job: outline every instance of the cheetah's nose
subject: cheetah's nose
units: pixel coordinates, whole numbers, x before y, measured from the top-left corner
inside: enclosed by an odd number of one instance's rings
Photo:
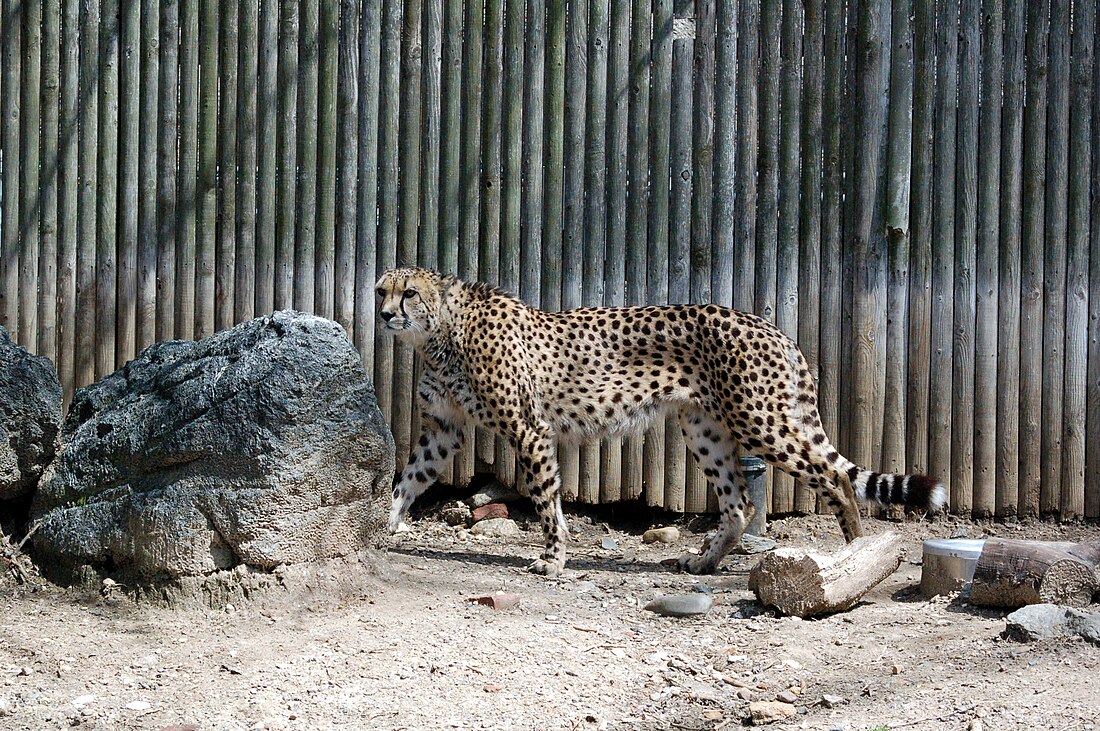
[[[379,313],[383,321],[388,323],[394,316],[395,318],[396,313],[383,311]]]

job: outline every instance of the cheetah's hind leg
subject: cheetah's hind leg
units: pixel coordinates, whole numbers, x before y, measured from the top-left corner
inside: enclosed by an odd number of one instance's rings
[[[545,548],[540,557],[528,567],[531,572],[553,578],[560,575],[564,568],[568,532],[560,502],[560,475],[554,441],[548,437],[536,434],[529,434],[517,440],[517,453],[522,473],[538,515],[546,540]]]
[[[748,500],[748,484],[740,463],[740,448],[725,425],[699,410],[683,409],[680,414],[680,422],[688,445],[718,497],[720,512],[720,522],[717,532],[706,541],[699,555],[685,554],[678,561],[678,567],[693,574],[712,573],[727,553],[738,543],[752,513]]]

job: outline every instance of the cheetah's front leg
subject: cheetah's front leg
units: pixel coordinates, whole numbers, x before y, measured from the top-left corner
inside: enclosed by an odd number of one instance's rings
[[[545,549],[540,558],[532,563],[528,569],[534,573],[554,578],[562,573],[565,561],[565,543],[568,537],[568,532],[560,502],[560,476],[555,444],[551,438],[535,433],[528,433],[514,440],[520,468],[531,498],[535,506],[546,541]]]
[[[447,459],[463,445],[464,436],[461,425],[422,412],[422,433],[418,443],[411,453],[409,460],[393,490],[388,527],[391,532],[395,532],[412,504],[437,478]]]

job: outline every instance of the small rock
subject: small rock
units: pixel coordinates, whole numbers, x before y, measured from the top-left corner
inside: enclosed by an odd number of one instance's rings
[[[575,587],[577,592],[582,594],[587,593],[593,593],[599,590],[595,582],[587,580],[577,581]]]
[[[504,538],[517,538],[521,536],[522,532],[516,522],[507,518],[491,518],[474,524],[470,531],[471,534],[487,537]]]
[[[604,537],[601,542],[601,547],[606,550],[613,551],[619,551],[619,545],[617,541],[613,538],[609,537]]]
[[[771,539],[750,534],[743,534],[741,538],[740,542],[733,552],[738,554],[749,555],[767,552],[777,547],[777,542]]]
[[[520,598],[518,594],[503,592],[498,592],[494,594],[470,597],[465,601],[489,606],[496,610],[505,610],[514,608],[519,604]]]
[[[821,697],[820,703],[827,708],[834,708],[847,702],[847,701],[844,697],[826,694]]]
[[[891,674],[896,676],[901,674],[903,669],[901,665],[895,663],[891,665]]]
[[[751,701],[754,695],[753,691],[749,688],[745,687],[746,688],[739,688],[736,694],[739,699],[746,701]]]
[[[126,709],[134,711],[142,711],[149,710],[152,706],[151,704],[145,701],[134,701],[126,704]]]
[[[1009,639],[1026,642],[1063,636],[1071,632],[1067,607],[1051,604],[1036,604],[1023,607],[1006,616],[1006,629],[1003,635]]]
[[[440,512],[440,516],[446,524],[453,526],[464,525],[469,521],[471,515],[471,511],[464,503],[458,502],[451,505],[447,506]]]
[[[983,724],[981,720],[977,719],[972,719],[969,723],[967,727],[967,731],[983,731]]]
[[[519,499],[520,495],[515,491],[494,480],[481,488],[478,492],[466,499],[466,504],[473,508],[477,508],[495,502],[512,502]]]
[[[13,715],[11,708],[7,700],[3,699],[0,699],[0,717],[3,717]]]
[[[1085,613],[1074,611],[1069,621],[1071,630],[1086,640],[1096,644],[1100,644],[1100,612]]]
[[[775,701],[757,701],[749,704],[749,711],[752,725],[765,725],[789,718],[797,713],[796,707],[792,704]]]
[[[668,595],[659,597],[646,604],[644,609],[664,616],[675,617],[687,617],[706,614],[713,604],[712,596],[705,594],[693,594],[691,595]]]
[[[666,543],[670,544],[678,541],[680,537],[680,531],[674,526],[667,526],[665,527],[655,528],[645,531],[642,538],[643,543]]]
[[[798,701],[798,697],[792,690],[787,690],[780,693],[776,696],[776,700],[789,704],[794,704]]]
[[[502,503],[489,503],[473,510],[470,517],[471,524],[475,524],[484,520],[500,518],[506,519],[510,517],[507,506]]]
[[[406,523],[401,521],[393,533],[398,534],[404,534],[411,533],[411,529]]]
[[[483,691],[487,693],[499,693],[502,689],[500,685],[487,684],[483,686]]]
[[[691,586],[692,591],[699,593],[708,594],[712,594],[714,590],[706,584],[698,583]]]
[[[88,694],[86,695],[81,695],[74,699],[73,705],[79,708],[93,702],[96,698],[96,696],[92,694]]]
[[[703,718],[707,720],[721,720],[723,717],[723,712],[718,710],[710,710],[703,713]]]

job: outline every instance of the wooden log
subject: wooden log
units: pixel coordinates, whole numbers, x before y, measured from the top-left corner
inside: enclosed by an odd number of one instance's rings
[[[297,0],[280,0],[279,39],[277,80],[278,98],[278,180],[276,221],[275,272],[273,299],[275,310],[285,309],[294,306],[294,260],[297,174],[298,74],[299,13]],[[389,64],[396,76],[398,64]],[[395,99],[397,83],[395,79],[394,90]],[[396,189],[396,176],[392,184]]]
[[[738,16],[737,78],[736,85],[737,109],[740,116],[736,152],[737,167],[735,239],[736,281],[734,292],[734,308],[752,312],[755,299],[756,261],[756,215],[757,199],[758,109],[759,36],[760,0],[741,0]]]
[[[277,202],[276,172],[278,168],[279,152],[276,116],[278,105],[277,83],[279,72],[278,52],[279,44],[279,9],[274,2],[265,2],[260,6],[257,70],[257,118],[256,122],[257,170],[256,196],[257,200],[256,253],[256,276],[254,300],[255,314],[265,315],[274,309]],[[374,300],[372,292],[371,303],[373,308]]]
[[[463,0],[448,0],[444,4],[441,46],[440,177],[439,199],[440,203],[438,245],[438,270],[442,272],[459,272],[459,241],[462,212],[461,205],[462,173],[461,164],[463,121],[462,46]],[[472,270],[476,274],[476,266],[469,266],[478,253],[476,245],[466,256],[466,270],[461,276]],[[472,454],[472,442],[469,449],[460,450],[460,454]]]
[[[970,604],[988,606],[1015,607],[1039,603],[1052,603],[1079,607],[1088,606],[1098,588],[1097,566],[1100,561],[1100,542],[1086,543],[1052,542],[1003,539],[987,539],[977,562],[969,598]]]
[[[758,95],[759,111],[757,167],[757,193],[755,209],[755,238],[756,244],[754,312],[770,322],[775,323],[778,225],[778,139],[779,117],[779,67],[780,25],[782,6],[780,0],[761,0],[761,17],[759,43],[760,61],[760,74]],[[748,207],[750,201],[746,200],[741,204]]]
[[[79,18],[79,81],[80,97],[75,103],[78,116],[79,143],[77,167],[80,171],[77,207],[76,304],[74,332],[75,364],[74,387],[83,387],[95,380],[95,333],[96,311],[95,287],[96,273],[95,255],[96,233],[96,155],[98,135],[98,121],[97,104],[98,54],[90,50],[99,44],[99,4],[81,3]],[[10,190],[5,179],[5,190]]]
[[[62,7],[61,40],[59,123],[60,136],[58,157],[59,173],[58,228],[58,273],[57,290],[58,306],[57,319],[59,335],[57,358],[57,366],[66,405],[71,401],[74,385],[76,307],[77,303],[76,270],[77,259],[78,141],[79,18],[80,12],[76,0],[64,0]]]
[[[239,167],[239,179],[236,190],[236,222],[231,222],[235,229],[234,271],[232,322],[239,323],[252,319],[256,315],[257,273],[257,251],[256,247],[258,208],[257,190],[258,176],[257,162],[258,146],[257,94],[259,75],[260,21],[258,0],[251,0],[240,5],[237,99],[237,163]],[[261,101],[265,107],[272,105],[273,99],[265,98]],[[349,156],[354,157],[354,149]]]
[[[178,158],[160,160],[171,169],[174,163],[178,165],[175,207],[175,235],[174,338],[189,339],[194,338],[195,308],[196,200],[196,180],[198,160],[197,144],[199,81],[199,63],[198,0],[180,0],[178,11],[179,32],[178,113]]]
[[[546,9],[544,0],[527,0],[525,29],[522,104],[522,169],[529,172],[523,177],[521,209],[520,274],[518,292],[525,302],[539,306],[541,293],[541,268],[543,177],[539,172],[543,165],[543,116],[545,52],[545,23]]]
[[[357,80],[348,84],[357,87],[358,127],[356,134],[358,150],[358,189],[356,197],[354,257],[354,306],[353,321],[354,341],[369,374],[374,372],[376,340],[375,316],[376,298],[373,292],[377,271],[378,228],[377,222],[379,139],[379,103],[381,1],[374,0],[362,4],[354,3],[342,7],[349,16],[341,20],[342,25],[360,11],[359,26]],[[351,62],[340,61],[342,71]]]
[[[16,0],[4,0],[2,7],[2,25],[0,39],[0,117],[3,121],[0,131],[0,147],[3,151],[5,163],[2,172],[3,204],[0,208],[0,238],[4,243],[0,250],[0,325],[6,327],[15,342],[20,342],[18,330],[19,302],[19,194],[21,189],[19,169],[21,74],[22,53],[21,48],[23,2]],[[86,16],[91,17],[93,11],[89,9]],[[94,219],[92,237],[94,241]]]
[[[901,563],[902,538],[898,533],[888,532],[878,535],[861,537],[848,544],[835,555],[827,555],[794,548],[781,548],[765,554],[749,573],[749,586],[763,604],[775,607],[783,614],[805,617],[843,611],[855,605],[865,594],[895,571]]]
[[[314,312],[323,317],[334,318],[336,303],[336,275],[337,265],[336,252],[338,148],[341,158],[349,145],[341,146],[337,138],[338,122],[337,94],[340,53],[339,30],[340,24],[337,0],[323,0],[319,14],[319,58],[317,80],[317,121],[318,125],[316,242]],[[343,246],[341,253],[345,254],[343,261],[347,261],[348,246]]]
[[[479,179],[480,187],[464,186],[459,270],[463,270],[462,257],[469,257],[468,267],[477,270],[479,280],[495,284],[499,283],[501,178],[502,154],[501,142],[503,50],[503,0],[490,0],[485,3],[465,3],[468,18],[465,24],[465,107],[462,163],[463,179]],[[491,432],[480,428],[475,434],[475,459],[487,465],[495,464],[496,455],[495,438]],[[471,111],[481,109],[480,117]]]
[[[22,79],[19,86],[22,98],[19,104],[19,120],[17,128],[21,137],[18,152],[3,158],[10,161],[19,156],[20,191],[12,205],[19,209],[19,232],[16,240],[19,251],[19,272],[17,342],[21,342],[32,353],[38,353],[38,267],[40,255],[40,173],[42,81],[41,76],[42,26],[42,2],[23,3],[23,8],[13,22],[23,22],[22,43]]]
[[[194,331],[191,336],[197,339],[211,335],[215,329],[215,274],[217,245],[218,129],[219,65],[219,3],[214,0],[199,0],[198,40],[199,46],[198,172],[196,194],[193,202],[196,221]]]
[[[45,0],[43,9],[42,56],[42,173],[40,198],[41,222],[41,254],[38,262],[39,276],[38,353],[57,363],[58,329],[58,195],[61,170],[59,163],[59,145],[64,144],[59,136],[61,68],[61,12],[59,0]]]

